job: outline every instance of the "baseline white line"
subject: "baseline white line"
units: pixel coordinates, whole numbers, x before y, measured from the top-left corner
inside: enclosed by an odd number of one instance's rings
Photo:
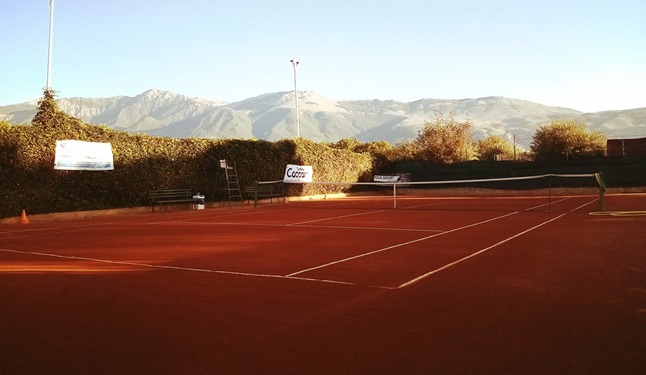
[[[511,213],[506,214],[482,221],[446,231],[427,236],[421,238],[390,246],[369,252],[346,258],[321,265],[302,270],[286,275],[288,277],[323,268],[337,264],[364,257],[396,248],[422,241],[435,237],[454,232],[464,229],[480,225],[519,213],[519,210]]]
[[[398,289],[406,287],[416,283],[434,274],[447,269],[460,263],[483,253],[500,245],[512,240],[558,219],[596,201],[595,199],[558,216],[555,217],[528,229],[518,233],[501,241],[455,261],[422,275],[400,285],[394,289]]]

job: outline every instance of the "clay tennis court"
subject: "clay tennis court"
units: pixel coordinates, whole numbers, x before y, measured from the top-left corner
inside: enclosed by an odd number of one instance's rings
[[[591,196],[470,198],[404,197],[393,210],[388,201],[364,197],[338,202],[294,202],[236,207],[214,207],[199,211],[176,210],[87,218],[59,217],[54,220],[33,220],[28,224],[0,224],[0,374],[116,374],[120,373],[241,374],[646,374],[646,251],[646,194],[607,194],[607,212],[598,215],[598,197]]]

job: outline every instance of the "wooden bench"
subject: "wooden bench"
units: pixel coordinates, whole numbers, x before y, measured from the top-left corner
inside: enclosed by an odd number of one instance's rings
[[[275,197],[279,202],[281,197],[284,200],[283,183],[260,184],[256,183],[251,186],[246,186],[244,189],[245,195],[247,202],[254,200],[254,206],[257,206],[259,199],[269,199],[272,204]]]
[[[149,197],[151,204],[153,214],[156,206],[160,206],[160,207],[164,204],[168,204],[187,203],[187,210],[193,202],[194,204],[194,200],[190,189],[166,189],[162,190],[149,190]]]

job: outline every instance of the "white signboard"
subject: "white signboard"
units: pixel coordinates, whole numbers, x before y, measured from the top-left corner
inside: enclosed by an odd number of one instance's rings
[[[312,182],[313,169],[312,166],[303,166],[288,164],[286,168],[285,174],[283,182],[288,183],[303,183]]]
[[[60,141],[56,141],[56,146],[55,163],[54,168],[60,170],[91,170],[95,171],[108,170],[113,170],[114,168],[112,149],[110,143],[102,143],[88,142],[73,140],[64,140]]]
[[[376,182],[393,183],[399,181],[400,177],[401,176],[381,175],[375,175],[373,179],[375,183]]]

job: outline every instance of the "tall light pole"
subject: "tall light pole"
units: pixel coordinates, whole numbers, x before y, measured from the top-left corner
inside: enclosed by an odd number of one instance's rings
[[[52,60],[52,53],[53,31],[53,14],[54,0],[49,0],[50,10],[49,38],[48,47],[48,60],[47,69],[46,86],[46,90],[51,90],[50,80]]]
[[[289,61],[293,64],[294,84],[295,108],[296,114],[297,133],[297,137],[300,137],[300,126],[299,115],[298,100],[297,79],[297,74],[296,74],[298,63],[299,65],[300,60],[296,58],[294,58]]]

